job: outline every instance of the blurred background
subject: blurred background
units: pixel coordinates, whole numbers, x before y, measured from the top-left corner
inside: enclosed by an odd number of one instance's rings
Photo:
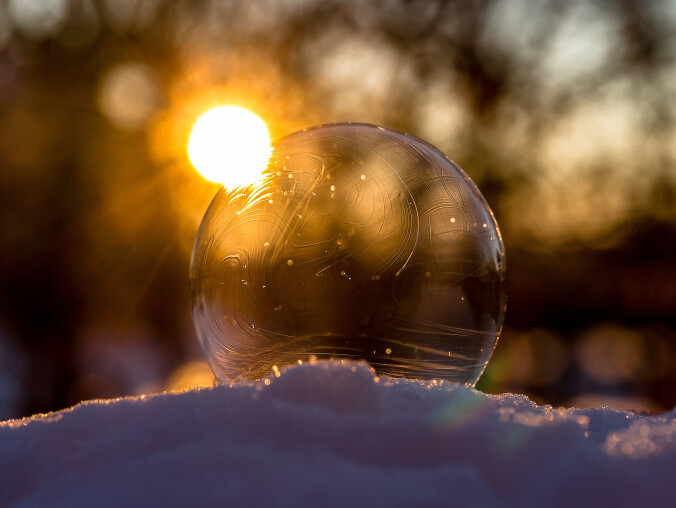
[[[273,139],[314,124],[355,120],[385,125],[428,140],[460,164],[485,194],[501,227],[507,251],[509,298],[504,333],[478,388],[490,393],[514,391],[554,405],[662,411],[676,403],[676,0],[622,1],[564,1],[246,0],[0,0],[0,420],[59,409],[86,399],[128,395],[211,384],[213,379],[195,338],[189,310],[188,264],[198,224],[217,188],[193,170],[186,156],[187,139],[197,117],[214,106],[233,103],[264,118]]]

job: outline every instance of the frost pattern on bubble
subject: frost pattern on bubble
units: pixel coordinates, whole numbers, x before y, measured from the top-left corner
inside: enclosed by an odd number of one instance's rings
[[[258,379],[277,372],[285,365],[319,358],[366,359],[380,375],[421,379],[441,379],[476,384],[496,344],[502,326],[506,298],[504,248],[492,212],[475,185],[460,168],[432,146],[412,136],[366,124],[339,124],[316,127],[277,140],[263,182],[235,192],[220,188],[199,228],[191,265],[191,297],[194,323],[205,354],[218,380]]]

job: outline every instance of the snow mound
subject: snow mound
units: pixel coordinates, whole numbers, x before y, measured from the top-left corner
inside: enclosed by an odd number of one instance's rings
[[[258,382],[160,395],[87,402],[60,412],[0,423],[0,505],[31,506],[94,506],[149,505],[231,506],[366,505],[388,506],[639,505],[668,506],[676,499],[676,410],[656,417],[601,409],[560,409],[536,405],[523,395],[487,395],[461,385],[439,382],[425,383],[377,378],[364,363],[323,362],[287,369],[281,376]]]

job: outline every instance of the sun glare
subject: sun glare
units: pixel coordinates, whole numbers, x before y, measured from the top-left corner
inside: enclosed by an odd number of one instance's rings
[[[208,111],[198,119],[192,131],[188,145],[188,155],[192,164],[203,177],[213,182],[221,183],[228,189],[251,184],[259,180],[268,163],[271,154],[270,139],[265,123],[253,113],[235,106],[221,106]]]

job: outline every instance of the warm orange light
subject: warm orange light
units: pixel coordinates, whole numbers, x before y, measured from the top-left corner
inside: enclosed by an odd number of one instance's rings
[[[241,186],[247,186],[259,180],[268,163],[271,152],[270,139],[265,123],[253,113],[235,106],[222,106],[213,109],[202,115],[197,121],[192,131],[188,145],[188,156],[193,165],[203,177],[213,182],[222,183],[225,187],[230,189]]]

